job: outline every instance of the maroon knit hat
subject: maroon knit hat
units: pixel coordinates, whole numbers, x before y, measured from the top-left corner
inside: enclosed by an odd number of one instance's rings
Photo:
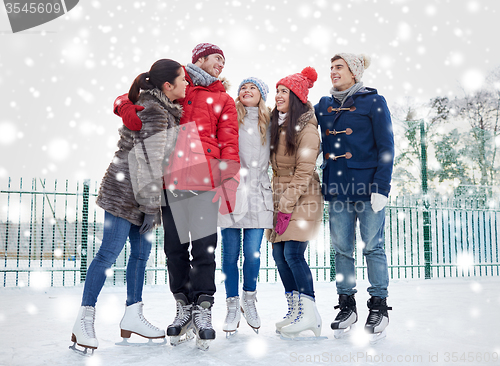
[[[192,61],[193,65],[199,58],[213,54],[217,53],[222,55],[225,58],[223,51],[217,46],[213,44],[207,43],[199,43],[192,51]]]
[[[314,84],[317,79],[317,73],[315,69],[311,67],[306,67],[299,73],[293,74],[285,77],[278,81],[276,85],[276,89],[280,85],[284,86],[291,90],[304,104],[307,103],[308,91]]]

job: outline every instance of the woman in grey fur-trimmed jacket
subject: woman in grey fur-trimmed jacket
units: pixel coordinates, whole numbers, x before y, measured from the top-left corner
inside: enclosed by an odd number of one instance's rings
[[[106,271],[115,261],[129,237],[131,250],[126,272],[127,294],[125,314],[120,324],[122,338],[129,338],[132,332],[147,338],[165,338],[165,332],[149,323],[142,314],[142,292],[144,280],[145,268],[151,249],[151,236],[147,234],[160,219],[162,183],[162,163],[172,152],[176,141],[179,123],[182,113],[182,107],[173,101],[184,97],[186,85],[184,69],[175,60],[163,59],[154,63],[149,72],[140,74],[134,81],[129,92],[129,98],[134,104],[143,123],[141,131],[131,131],[123,125],[119,131],[118,149],[102,180],[96,204],[105,210],[103,238],[100,248],[88,270],[80,310],[73,329],[72,341],[85,348],[96,349],[98,344],[94,328],[95,304],[106,279]]]

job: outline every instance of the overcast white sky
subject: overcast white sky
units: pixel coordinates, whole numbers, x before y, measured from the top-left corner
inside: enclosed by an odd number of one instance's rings
[[[282,77],[300,71],[306,66],[314,66],[320,78],[308,96],[314,104],[330,90],[329,69],[331,56],[338,52],[366,53],[372,57],[372,64],[363,78],[365,85],[377,88],[391,106],[407,96],[424,100],[439,95],[462,95],[461,85],[471,90],[480,87],[488,73],[500,65],[500,50],[495,39],[500,33],[499,16],[500,2],[495,0],[421,0],[285,1],[251,0],[147,1],[82,0],[66,16],[24,32],[12,35],[5,8],[0,5],[0,182],[3,188],[7,177],[75,179],[89,178],[99,182],[115,150],[120,119],[112,114],[112,104],[115,97],[126,92],[136,75],[147,70],[159,58],[173,58],[184,64],[190,62],[192,49],[199,41],[219,44],[226,56],[226,67],[223,73],[233,84],[230,94],[235,97],[237,85],[244,77],[257,76],[269,84],[271,91],[267,104],[273,107],[275,82]]]

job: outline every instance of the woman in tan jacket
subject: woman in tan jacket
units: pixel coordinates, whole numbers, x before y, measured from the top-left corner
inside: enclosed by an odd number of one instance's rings
[[[284,287],[288,305],[288,312],[284,319],[276,324],[276,331],[286,338],[295,338],[301,331],[312,330],[317,338],[321,333],[321,319],[316,309],[312,275],[304,256],[309,241],[315,237],[321,221],[323,204],[318,174],[315,170],[315,165],[320,149],[320,137],[317,129],[318,125],[311,103],[307,101],[308,89],[312,87],[317,78],[317,73],[313,68],[307,67],[302,72],[285,77],[277,82],[276,106],[272,112],[271,123],[271,162],[273,170],[274,229],[267,229],[266,238],[273,243],[273,255]]]

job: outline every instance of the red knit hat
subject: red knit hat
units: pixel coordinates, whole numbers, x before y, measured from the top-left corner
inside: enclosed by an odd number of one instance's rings
[[[225,58],[223,51],[217,46],[213,44],[207,43],[199,43],[192,51],[192,61],[193,65],[199,58],[210,55],[211,54],[216,54],[216,53],[221,55]]]
[[[314,84],[317,79],[317,73],[315,69],[311,67],[306,67],[299,73],[293,74],[285,77],[278,81],[276,85],[276,89],[280,85],[282,85],[294,92],[294,93],[304,104],[307,103],[308,91]]]

